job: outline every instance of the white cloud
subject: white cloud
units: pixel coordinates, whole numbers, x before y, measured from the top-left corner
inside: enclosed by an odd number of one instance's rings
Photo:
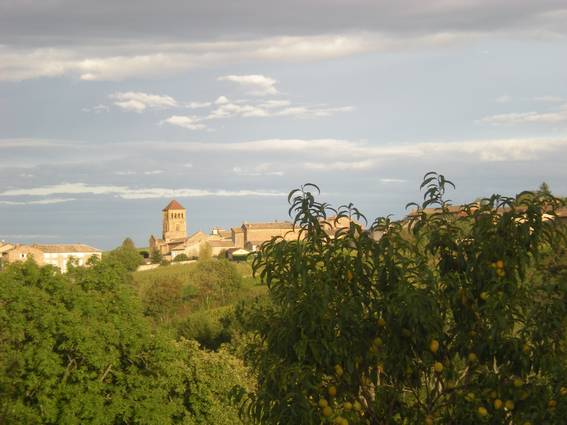
[[[178,102],[173,98],[169,96],[151,94],[140,92],[117,92],[108,96],[115,101],[114,104],[119,107],[127,111],[131,111],[140,113],[148,109],[165,109],[174,108],[179,106]]]
[[[379,178],[380,182],[386,184],[391,184],[404,183],[408,181],[404,179],[392,178]]]
[[[236,83],[249,89],[249,93],[257,96],[276,95],[280,92],[274,87],[277,82],[275,79],[257,74],[253,74],[251,75],[230,75],[219,77],[219,81],[228,81]]]
[[[163,125],[164,123],[180,127],[191,130],[201,130],[206,128],[206,125],[201,123],[202,119],[196,116],[186,116],[174,115],[160,122],[160,125]]]
[[[256,166],[247,168],[245,167],[233,167],[233,172],[238,175],[243,176],[249,176],[253,177],[264,176],[284,176],[284,171],[275,170],[272,163],[263,163]]]
[[[206,108],[211,106],[211,102],[190,102],[185,104],[186,107],[191,109],[195,109]]]
[[[52,198],[50,199],[46,199],[26,201],[12,201],[0,200],[0,205],[20,206],[29,205],[46,205],[63,203],[77,200],[74,198]]]
[[[512,97],[507,95],[503,95],[498,97],[495,99],[495,102],[500,103],[508,103],[512,101]]]
[[[510,125],[531,123],[540,124],[555,124],[565,122],[567,122],[567,105],[563,105],[559,110],[550,112],[535,112],[535,111],[519,113],[510,113],[500,114],[484,117],[479,122],[492,125]]]
[[[551,96],[547,95],[549,96],[544,96],[534,97],[533,100],[536,101],[541,102],[556,103],[560,103],[565,101],[562,97],[556,96]]]
[[[366,170],[374,166],[375,162],[371,160],[364,160],[362,161],[346,161],[324,162],[308,162],[304,164],[305,168],[310,170],[333,171],[347,171]]]
[[[411,37],[393,37],[378,33],[362,32],[357,34],[272,37],[251,40],[183,43],[132,43],[96,45],[82,45],[76,48],[45,47],[30,49],[14,46],[0,45],[0,81],[18,81],[35,78],[69,76],[85,81],[118,81],[130,78],[161,78],[183,73],[196,68],[209,67],[243,61],[270,61],[285,62],[325,60],[373,51],[397,51],[407,48],[421,48],[425,46],[442,47],[464,40],[476,39],[479,34],[463,33],[442,33]],[[133,102],[129,107],[135,107]]]
[[[154,170],[146,171],[142,174],[146,175],[156,175],[163,174],[164,172],[164,170],[160,170],[158,169],[159,170]]]
[[[106,105],[102,104],[100,104],[90,108],[87,108],[87,107],[80,109],[84,112],[92,112],[98,114],[105,112],[108,112],[110,108]]]
[[[127,170],[125,171],[116,171],[114,174],[121,176],[132,175],[136,175],[137,173],[135,171]]]
[[[176,189],[166,188],[132,188],[125,186],[113,186],[91,185],[80,183],[64,183],[62,184],[23,189],[14,189],[0,192],[0,197],[25,196],[47,196],[59,194],[70,194],[113,195],[125,199],[144,199],[159,198],[192,197],[274,197],[287,196],[287,193],[273,191],[251,190],[214,190],[183,188]]]
[[[229,101],[227,97],[223,96],[219,96],[215,101],[214,103],[217,105],[221,105],[229,103]]]
[[[445,155],[448,159],[458,157],[483,161],[515,161],[535,159],[542,154],[562,150],[567,150],[567,137],[551,139],[541,138],[525,138],[468,140],[451,142],[428,142],[382,145],[338,139],[270,139],[231,143],[205,143],[201,142],[185,143],[170,143],[160,146],[159,149],[170,149],[182,152],[234,152],[305,155],[314,155],[328,159],[326,164],[333,163],[337,166],[347,167],[349,162],[353,162],[350,167],[359,167],[370,166],[366,161],[378,161],[398,159],[440,157]],[[323,161],[312,162],[312,168],[320,164],[324,165]]]

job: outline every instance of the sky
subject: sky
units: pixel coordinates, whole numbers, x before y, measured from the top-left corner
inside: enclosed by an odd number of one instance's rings
[[[117,246],[126,236],[145,247],[150,235],[161,233],[161,209],[174,197],[187,208],[189,233],[218,226],[228,228],[247,222],[287,219],[289,191],[309,182],[321,187],[320,199],[336,206],[353,202],[370,220],[382,215],[404,216],[406,203],[421,200],[419,186],[425,173],[435,170],[457,184],[448,197],[458,204],[496,193],[510,196],[547,182],[555,194],[567,195],[567,0],[251,0],[159,0],[0,0],[0,239],[20,243],[87,243],[105,250]]]

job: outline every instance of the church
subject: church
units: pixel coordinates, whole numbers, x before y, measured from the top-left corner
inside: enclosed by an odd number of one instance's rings
[[[277,221],[258,223],[252,223],[244,222],[241,226],[233,228],[229,231],[215,226],[210,234],[198,231],[188,236],[187,229],[187,211],[177,200],[172,200],[162,211],[162,238],[158,239],[154,235],[150,235],[149,244],[150,250],[160,252],[164,258],[170,261],[179,255],[184,254],[191,259],[198,258],[201,247],[205,244],[209,245],[213,256],[217,256],[225,252],[240,250],[250,252],[258,250],[261,244],[277,236],[289,240],[294,240],[300,238],[300,234],[290,221]],[[333,224],[326,229],[330,234],[334,234],[338,228],[348,227],[350,219],[343,217],[336,224],[330,216],[327,221]]]

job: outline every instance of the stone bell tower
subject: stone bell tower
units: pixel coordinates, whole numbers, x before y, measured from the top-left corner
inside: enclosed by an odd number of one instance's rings
[[[178,239],[185,239],[187,236],[186,213],[186,209],[180,204],[176,200],[172,200],[163,210],[163,240],[166,241]]]

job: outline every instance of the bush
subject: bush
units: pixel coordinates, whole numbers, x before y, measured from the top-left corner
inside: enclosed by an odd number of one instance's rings
[[[165,333],[154,333],[142,313],[142,307],[130,284],[130,275],[120,263],[105,259],[87,268],[75,268],[64,276],[51,266],[39,267],[32,261],[7,266],[0,274],[0,424],[7,424],[207,424],[241,424],[236,409],[229,400],[230,389],[236,385],[250,389],[252,382],[240,360],[223,351],[213,353],[201,351],[194,341],[174,341]]]
[[[321,220],[334,213],[363,220],[363,216],[351,205],[338,208],[338,213],[314,198],[312,184],[290,194],[291,210],[304,238],[289,242],[280,238],[264,244],[254,261],[254,269],[268,286],[271,304],[259,304],[240,317],[245,327],[257,337],[247,346],[247,358],[260,378],[256,391],[245,399],[244,411],[256,422],[311,424],[327,423],[416,424],[562,424],[567,416],[567,281],[543,267],[565,244],[565,236],[553,220],[542,219],[560,204],[556,198],[525,193],[518,199],[495,196],[463,207],[456,215],[444,199],[445,189],[452,184],[440,175],[428,174],[424,180],[425,200],[409,223],[396,223],[385,217],[375,221],[370,229],[384,235],[377,242],[355,222],[332,238],[321,227]],[[427,207],[437,207],[431,214]]]
[[[189,261],[189,257],[185,254],[183,253],[178,255],[172,260],[175,262]]]
[[[108,256],[114,261],[121,263],[127,270],[132,272],[137,270],[137,269],[143,262],[143,258],[138,251],[135,246],[133,242],[130,238],[126,238],[123,242],[121,246],[117,248],[110,252]]]
[[[242,282],[242,278],[234,264],[224,259],[211,259],[207,260],[199,260],[190,276],[190,284],[198,289],[198,293],[197,300],[207,308],[215,306],[223,305],[229,302],[241,286]]]
[[[221,344],[229,342],[231,338],[229,331],[223,324],[222,319],[227,312],[226,308],[220,308],[220,314],[215,314],[215,310],[208,310],[195,313],[190,316],[178,326],[177,331],[178,337],[195,340],[205,348],[212,350],[217,350]]]

